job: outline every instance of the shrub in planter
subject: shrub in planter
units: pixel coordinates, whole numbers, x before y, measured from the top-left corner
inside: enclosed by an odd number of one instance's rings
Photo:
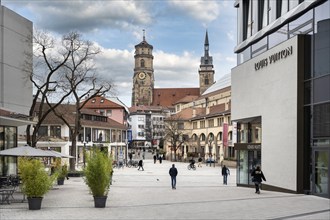
[[[102,152],[99,150],[95,150],[92,154],[87,160],[87,164],[84,170],[85,180],[86,183],[90,189],[94,197],[95,207],[105,207],[108,191],[110,187],[110,183],[112,174],[112,160],[110,156],[106,153]],[[99,199],[103,200],[100,204]]]
[[[41,201],[43,197],[51,188],[54,181],[57,177],[56,175],[49,176],[45,169],[44,165],[39,159],[23,158],[19,158],[19,162],[18,165],[20,176],[22,183],[22,192],[27,196],[29,204],[29,209],[34,209],[32,210],[40,209],[41,205]],[[30,203],[33,200],[35,200],[35,198],[39,198],[39,205],[34,205]]]
[[[58,171],[58,178],[57,176],[58,185],[63,185],[64,183],[64,181],[68,174],[68,169],[66,164],[61,167],[60,168]]]

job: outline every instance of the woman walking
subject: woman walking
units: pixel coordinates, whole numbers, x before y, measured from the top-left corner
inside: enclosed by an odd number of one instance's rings
[[[251,173],[252,179],[252,180],[255,184],[255,185],[256,192],[254,193],[260,194],[260,187],[262,180],[266,181],[266,179],[262,171],[261,170],[259,165],[258,165],[255,170]]]

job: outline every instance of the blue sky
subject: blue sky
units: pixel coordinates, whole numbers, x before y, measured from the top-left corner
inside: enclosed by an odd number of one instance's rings
[[[95,42],[102,50],[95,60],[98,74],[106,80],[112,80],[116,86],[114,91],[116,96],[129,107],[131,103],[132,80],[134,65],[134,46],[142,41],[143,29],[145,29],[147,42],[153,46],[155,83],[155,87],[160,88],[193,87],[198,87],[198,71],[200,63],[200,58],[204,52],[205,31],[208,30],[210,53],[213,57],[216,81],[229,72],[236,65],[236,56],[233,51],[236,41],[236,11],[233,0],[224,1],[218,0],[99,0],[2,0],[1,4],[33,22],[35,28],[47,31],[58,36],[73,31],[77,31],[82,34],[84,38]]]

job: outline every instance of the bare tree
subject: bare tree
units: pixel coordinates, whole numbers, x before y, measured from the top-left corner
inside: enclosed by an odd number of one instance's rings
[[[72,52],[72,50],[67,43],[71,39],[63,38],[60,44],[57,44],[56,40],[48,34],[44,32],[36,31],[33,37],[33,54],[25,54],[29,57],[33,57],[35,59],[28,59],[30,63],[26,63],[26,67],[25,70],[29,79],[32,83],[36,92],[33,98],[29,112],[29,116],[35,118],[36,123],[34,126],[31,135],[31,125],[28,125],[26,129],[27,143],[33,147],[36,146],[38,139],[38,131],[41,125],[49,113],[51,112],[67,98],[71,93],[61,93],[60,97],[57,98],[56,104],[52,105],[48,105],[52,96],[55,92],[58,85],[58,81],[61,77],[62,69],[67,62]],[[27,67],[33,67],[33,70]],[[30,64],[34,61],[33,65]]]
[[[71,48],[71,52],[67,62],[64,65],[64,72],[61,87],[66,91],[66,94],[71,94],[70,98],[75,106],[75,118],[74,126],[70,125],[68,121],[55,109],[55,114],[63,120],[70,130],[72,145],[71,144],[70,154],[75,157],[70,162],[70,170],[74,170],[76,161],[75,156],[76,156],[77,140],[81,130],[81,110],[87,102],[97,96],[101,96],[110,91],[112,87],[112,83],[105,81],[96,75],[93,60],[94,57],[102,51],[89,41],[84,41],[81,37],[81,35],[75,32],[71,32],[67,37],[72,40],[66,45]]]
[[[170,143],[171,152],[174,152],[174,161],[176,161],[177,160],[176,155],[177,150],[181,147],[183,143],[185,143],[187,136],[184,132],[183,128],[180,127],[183,122],[183,120],[180,116],[176,115],[175,116],[171,116],[165,119],[165,137],[166,141]]]

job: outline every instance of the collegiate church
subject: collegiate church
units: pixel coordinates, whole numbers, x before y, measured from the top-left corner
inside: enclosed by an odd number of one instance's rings
[[[175,103],[184,98],[191,97],[197,97],[203,94],[204,91],[214,83],[214,73],[212,56],[209,55],[209,47],[208,34],[206,30],[204,49],[204,56],[201,57],[201,62],[199,70],[199,88],[154,88],[155,81],[153,63],[153,46],[148,44],[143,33],[143,41],[135,46],[135,62],[133,79],[132,98],[132,107],[137,106],[159,106],[171,108]]]

